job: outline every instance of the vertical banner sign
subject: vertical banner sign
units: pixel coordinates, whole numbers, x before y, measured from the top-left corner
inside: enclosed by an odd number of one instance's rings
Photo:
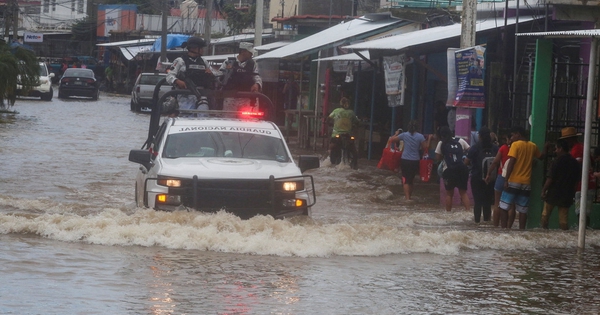
[[[455,62],[455,52],[460,49],[454,48],[447,48],[447,63],[448,85],[447,90],[448,88],[448,94],[446,102],[446,107],[454,106],[454,101],[456,97],[457,89],[457,82]],[[450,129],[454,131],[454,128]]]
[[[485,108],[484,71],[484,58],[485,48],[480,46],[476,46],[470,48],[454,51],[454,61],[457,84],[457,89],[453,104],[455,107],[476,108]]]
[[[405,54],[383,57],[383,63],[385,78],[385,88],[389,107],[395,107],[404,105],[404,101],[405,73],[404,69],[405,61]]]

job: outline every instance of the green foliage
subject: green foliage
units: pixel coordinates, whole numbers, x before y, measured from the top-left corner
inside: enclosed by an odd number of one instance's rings
[[[228,25],[230,29],[230,35],[235,34],[239,34],[244,29],[249,27],[254,24],[256,11],[256,6],[252,5],[247,13],[236,9],[232,4],[227,4],[223,7],[222,11],[226,18]]]
[[[89,18],[84,18],[76,21],[72,26],[71,32],[72,34],[72,40],[80,42],[87,42],[95,40],[95,29],[96,23]]]
[[[16,87],[17,83],[21,84],[25,87],[38,85],[39,69],[39,64],[34,53],[32,51],[19,47],[11,49],[8,43],[0,42],[0,107],[4,107],[7,100],[9,105],[13,105],[16,99]]]

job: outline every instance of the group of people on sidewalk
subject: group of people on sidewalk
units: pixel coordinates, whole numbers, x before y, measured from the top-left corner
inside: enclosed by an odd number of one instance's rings
[[[581,165],[585,157],[594,161],[600,161],[600,149],[596,149],[593,155],[586,155],[583,151],[583,144],[578,141],[579,135],[574,127],[562,128],[560,137],[555,143],[547,142],[540,151],[536,144],[528,140],[527,130],[518,126],[511,128],[510,134],[503,135],[502,144],[498,142],[498,137],[485,126],[476,132],[477,140],[472,146],[463,139],[455,137],[448,126],[441,126],[438,130],[439,141],[436,146],[435,151],[439,164],[438,173],[443,182],[446,193],[444,199],[445,211],[452,211],[454,193],[457,189],[465,210],[470,211],[470,200],[467,192],[469,179],[474,203],[473,207],[474,221],[479,224],[483,215],[483,221],[491,221],[495,227],[512,228],[514,221],[518,218],[518,229],[525,229],[531,196],[532,173],[534,165],[541,162],[548,155],[556,156],[548,170],[540,197],[545,201],[541,221],[542,228],[548,228],[550,215],[553,209],[558,207],[560,229],[569,229],[567,221],[569,208],[575,203],[575,211],[579,216],[580,208],[579,201],[581,197]],[[388,141],[393,142],[405,142],[400,165],[405,201],[412,201],[413,185],[414,177],[419,173],[419,161],[428,151],[433,135],[425,136],[417,131],[417,121],[411,121],[406,132],[396,132]],[[591,171],[589,177],[586,215],[589,215],[595,192],[596,178],[600,178],[600,172]]]

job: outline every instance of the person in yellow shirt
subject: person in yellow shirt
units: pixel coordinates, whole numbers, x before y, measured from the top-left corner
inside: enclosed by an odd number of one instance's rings
[[[349,109],[349,99],[343,96],[340,101],[341,107],[334,109],[328,117],[329,121],[333,123],[333,128],[329,146],[330,152],[330,160],[333,165],[336,165],[340,163],[342,158],[341,154],[342,144],[343,146],[341,137],[347,137],[351,136],[354,128],[359,125],[359,120],[353,110]],[[353,157],[353,161],[350,162],[353,169],[356,169],[356,159],[357,155],[355,147],[352,144],[350,148],[350,153]]]
[[[516,126],[511,129],[511,139],[512,143],[508,155],[508,164],[506,174],[504,188],[500,200],[499,207],[502,211],[500,213],[501,228],[507,228],[508,222],[508,211],[514,204],[516,212],[519,214],[519,229],[525,229],[531,190],[531,180],[532,168],[534,160],[541,157],[541,153],[536,144],[527,140],[526,135],[526,131],[523,127]]]

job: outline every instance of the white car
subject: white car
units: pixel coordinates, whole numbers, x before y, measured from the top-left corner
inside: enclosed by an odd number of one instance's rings
[[[41,62],[39,64],[39,85],[30,87],[29,91],[23,96],[39,97],[43,100],[47,101],[51,101],[53,97],[52,78],[55,76],[54,73],[50,72],[45,63]],[[17,95],[22,95],[23,86],[17,83]]]
[[[166,119],[156,133],[148,150],[131,150],[129,160],[141,165],[136,179],[135,190],[135,198],[137,205],[165,211],[186,210],[192,209],[209,212],[224,210],[245,219],[258,215],[269,215],[279,218],[310,214],[310,208],[315,202],[314,184],[312,176],[302,174],[305,170],[319,167],[319,156],[299,156],[298,166],[293,159],[281,132],[275,123],[253,119],[217,118],[212,117],[200,118],[177,117]]]

